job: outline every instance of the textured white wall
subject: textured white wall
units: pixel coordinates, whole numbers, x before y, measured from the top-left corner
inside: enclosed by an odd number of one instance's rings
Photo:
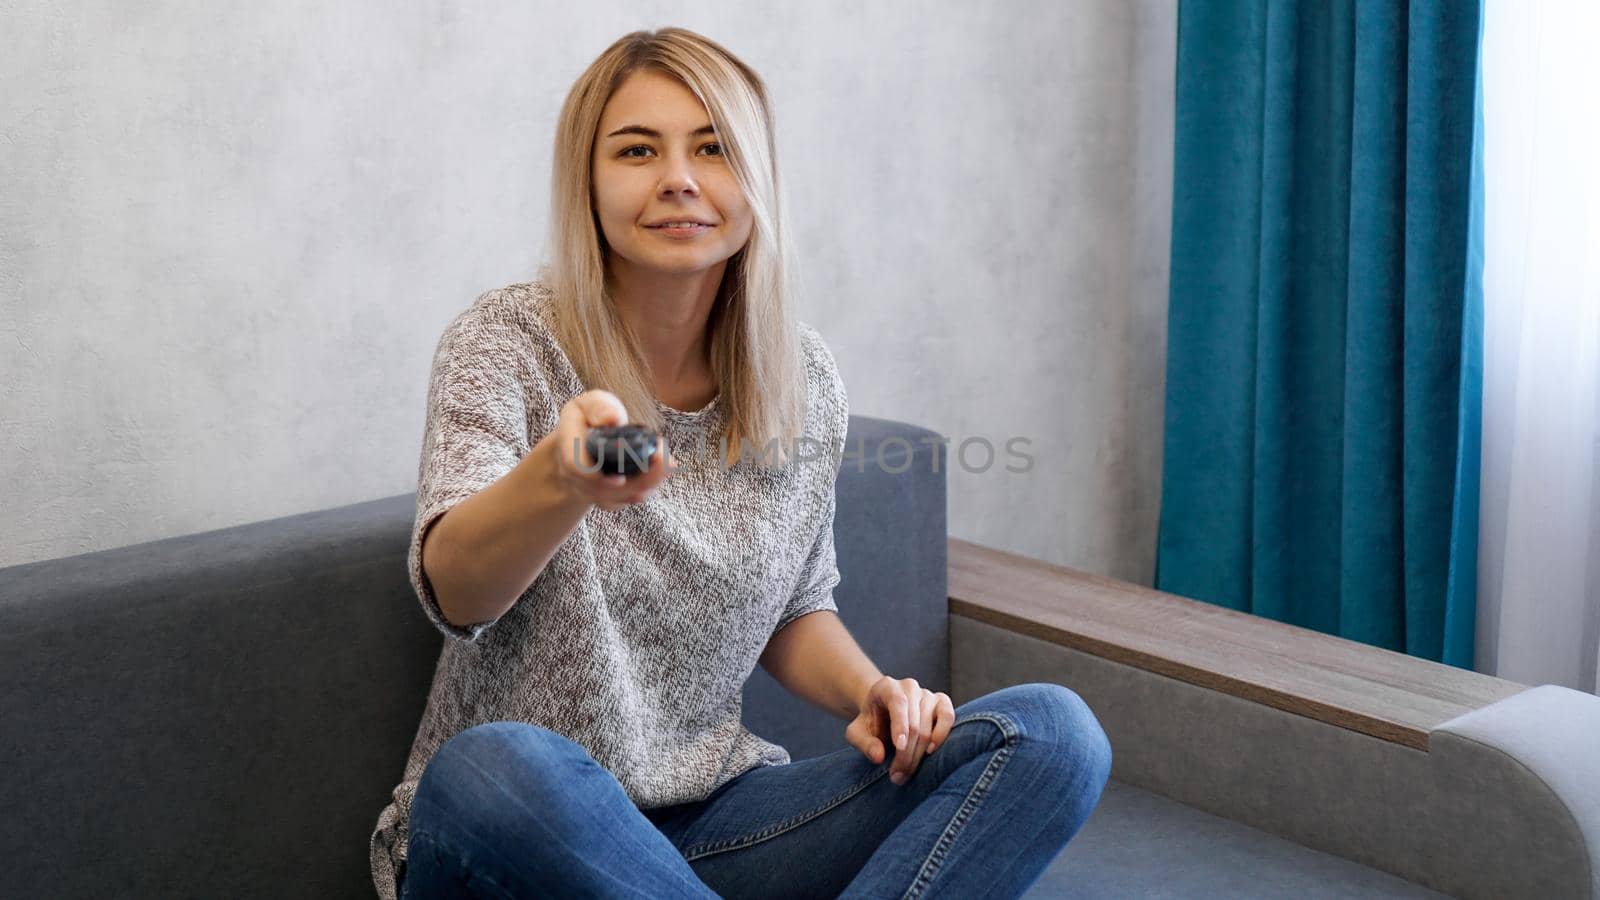
[[[781,154],[808,294],[799,313],[823,332],[838,359],[856,412],[916,422],[957,440],[983,436],[1002,448],[988,473],[951,469],[950,531],[957,536],[1148,584],[1158,504],[1177,0],[974,3],[733,2],[124,4],[100,1],[61,5],[13,1],[0,8],[0,360],[0,566],[47,559],[414,491],[430,359],[443,326],[483,290],[531,277],[545,240],[551,136],[562,99],[579,71],[610,42],[629,30],[681,24],[722,42],[761,72],[776,96]],[[1007,474],[1006,438],[1030,437],[1033,471]]]

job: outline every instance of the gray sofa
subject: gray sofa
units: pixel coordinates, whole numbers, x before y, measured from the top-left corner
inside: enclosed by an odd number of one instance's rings
[[[6,765],[0,768],[1,897],[372,897],[367,837],[404,765],[443,639],[426,622],[406,577],[406,553],[415,510],[410,494],[269,521],[0,570],[0,709]],[[842,618],[880,669],[946,690],[951,683],[947,574],[945,455],[933,432],[903,423],[853,415],[848,446],[863,456],[846,459],[837,487],[836,545],[843,581],[836,593]],[[1036,897],[1225,896],[1438,896],[1413,883],[1208,813],[1119,781],[1117,770],[1094,816],[1028,896]],[[843,747],[842,722],[795,700],[758,668],[745,688],[745,722],[801,759]],[[1021,656],[1006,662],[1022,679],[1042,680]]]

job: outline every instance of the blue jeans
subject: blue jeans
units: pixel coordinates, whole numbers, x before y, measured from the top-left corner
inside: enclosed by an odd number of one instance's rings
[[[1032,885],[1086,821],[1099,799],[1111,768],[1111,746],[1093,713],[1076,693],[1056,683],[1028,683],[999,690],[961,705],[947,740],[900,786],[886,777],[894,754],[877,766],[852,747],[786,765],[757,767],[726,783],[703,800],[640,811],[617,780],[572,740],[527,722],[492,722],[464,730],[445,743],[427,765],[412,804],[400,900],[451,897],[817,898],[822,897],[1018,897]]]

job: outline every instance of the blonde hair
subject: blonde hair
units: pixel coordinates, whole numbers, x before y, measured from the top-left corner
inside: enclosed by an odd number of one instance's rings
[[[652,70],[673,77],[690,90],[707,109],[726,158],[754,215],[748,243],[729,259],[707,323],[710,364],[725,422],[720,442],[729,454],[726,465],[737,463],[743,441],[751,441],[761,464],[787,465],[804,425],[807,386],[797,325],[790,310],[797,284],[777,165],[774,120],[764,83],[754,71],[715,42],[683,28],[630,32],[607,48],[577,79],[564,102],[555,135],[552,167],[550,245],[539,279],[551,290],[557,335],[586,388],[603,388],[617,395],[629,412],[629,421],[662,429],[648,362],[605,289],[604,239],[593,205],[592,160],[602,110],[616,89],[635,71]]]

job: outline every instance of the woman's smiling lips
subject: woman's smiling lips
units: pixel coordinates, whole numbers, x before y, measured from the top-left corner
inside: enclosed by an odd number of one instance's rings
[[[665,236],[675,238],[690,238],[710,230],[713,226],[697,223],[682,227],[673,227],[665,225],[657,226],[644,226],[648,229],[655,231]]]

